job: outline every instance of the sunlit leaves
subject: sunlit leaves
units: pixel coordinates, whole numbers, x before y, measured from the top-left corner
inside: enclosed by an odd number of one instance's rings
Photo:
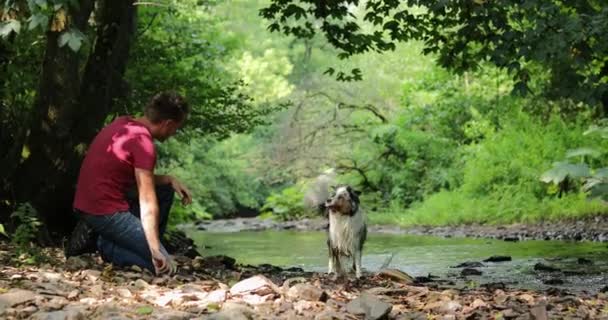
[[[573,3],[554,0],[548,1],[533,0],[527,1],[407,1],[366,1],[362,4],[358,1],[350,1],[347,7],[344,2],[321,2],[309,0],[273,0],[269,6],[261,10],[261,15],[271,22],[270,30],[300,37],[293,31],[302,25],[301,21],[289,18],[304,7],[309,14],[307,23],[311,22],[311,15],[322,28],[307,28],[309,38],[317,34],[322,34],[330,44],[339,50],[337,54],[340,58],[346,58],[372,50],[381,51],[394,50],[394,41],[422,40],[426,44],[422,51],[426,54],[437,54],[440,65],[460,73],[475,69],[486,60],[501,68],[507,68],[515,81],[513,93],[524,96],[532,92],[532,81],[539,78],[543,73],[527,74],[526,66],[533,63],[547,70],[550,78],[543,90],[549,97],[565,97],[592,104],[606,103],[608,70],[605,59],[608,49],[599,39],[608,32],[608,3],[598,1],[591,3]]]
[[[551,169],[542,174],[540,178],[541,181],[548,183],[558,184],[565,180],[568,177],[573,178],[577,178],[588,177],[590,174],[590,170],[588,165],[584,163],[574,164],[566,162],[555,162],[552,169]]]
[[[66,31],[61,34],[58,40],[58,44],[61,48],[67,44],[69,48],[74,51],[78,51],[81,47],[82,43],[86,38],[84,34],[75,28],[70,30]]]
[[[601,154],[600,152],[594,149],[590,148],[586,148],[582,147],[584,148],[580,148],[569,150],[566,154],[566,158],[580,157],[589,156],[595,158],[599,157]]]
[[[44,30],[47,27],[49,20],[48,16],[43,14],[38,13],[33,15],[29,18],[29,22],[28,27],[31,30],[36,29],[34,28],[40,27]]]
[[[21,22],[17,20],[12,19],[7,21],[0,23],[0,37],[6,37],[10,35],[12,33],[19,33],[21,29]]]

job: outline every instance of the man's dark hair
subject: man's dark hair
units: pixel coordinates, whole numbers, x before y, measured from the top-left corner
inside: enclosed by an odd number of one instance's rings
[[[154,96],[146,106],[144,110],[144,115],[154,123],[158,123],[164,120],[173,120],[179,122],[184,121],[190,110],[189,105],[183,97],[176,93],[168,91],[169,92],[161,92]]]

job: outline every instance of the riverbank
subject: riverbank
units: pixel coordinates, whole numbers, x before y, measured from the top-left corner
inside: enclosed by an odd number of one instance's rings
[[[418,226],[404,227],[396,225],[370,225],[369,231],[379,233],[423,235],[427,235],[443,237],[459,237],[490,238],[508,241],[535,240],[555,240],[608,242],[608,215],[598,215],[575,220],[547,221],[527,224],[521,223],[506,225],[469,225],[447,226]],[[327,229],[327,220],[321,218],[311,219],[304,219],[296,221],[274,221],[270,219],[248,218],[201,221],[196,224],[196,229],[217,232],[229,232],[275,230],[320,231]]]
[[[517,290],[494,285],[479,287],[457,287],[449,280],[431,279],[418,279],[417,283],[395,269],[364,275],[363,279],[334,279],[322,273],[304,272],[298,268],[284,269],[268,265],[252,266],[239,265],[231,258],[223,256],[190,259],[183,256],[176,257],[179,267],[178,274],[171,276],[153,277],[150,273],[136,269],[116,269],[104,263],[95,254],[65,259],[60,249],[44,249],[43,253],[48,260],[45,264],[34,266],[19,265],[15,248],[0,242],[0,317],[4,319],[281,319],[438,319],[538,319],[571,318],[608,319],[608,295],[604,292],[571,294],[565,291],[554,289],[543,291]]]

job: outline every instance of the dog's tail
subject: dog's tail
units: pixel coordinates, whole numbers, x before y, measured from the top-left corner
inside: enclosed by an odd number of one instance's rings
[[[305,206],[313,210],[324,210],[325,201],[329,198],[330,194],[330,186],[334,184],[336,175],[333,168],[328,170],[327,170],[322,174],[317,177],[309,186],[305,193],[304,198],[304,202]]]

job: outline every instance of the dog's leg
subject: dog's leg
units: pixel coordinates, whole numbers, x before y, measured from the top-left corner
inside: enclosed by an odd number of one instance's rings
[[[359,232],[358,237],[359,238],[359,242],[357,245],[356,250],[354,250],[353,258],[353,262],[356,276],[358,279],[361,278],[362,274],[362,270],[361,266],[362,262],[362,255],[364,244],[366,240],[367,236],[367,228],[365,224],[363,224],[363,226]]]
[[[356,277],[358,279],[362,277],[361,261],[362,259],[362,250],[357,250],[357,251],[353,256],[353,261]]]
[[[334,269],[335,273],[339,276],[342,276],[344,273],[342,266],[340,253],[335,250],[333,253],[333,261]]]
[[[328,261],[328,274],[336,273],[335,264],[334,265],[335,258],[334,251],[333,253],[331,242],[328,238],[327,242],[329,263]]]

